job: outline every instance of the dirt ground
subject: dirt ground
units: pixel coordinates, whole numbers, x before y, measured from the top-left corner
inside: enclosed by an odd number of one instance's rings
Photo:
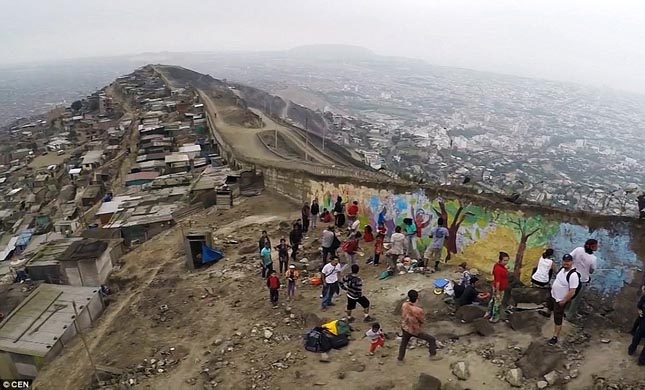
[[[547,342],[553,325],[545,318],[540,320],[541,334],[515,332],[505,323],[495,324],[495,334],[487,337],[472,334],[468,325],[454,319],[451,308],[442,301],[443,297],[429,295],[428,331],[437,335],[443,359],[434,363],[428,360],[426,346],[413,342],[404,363],[397,363],[398,340],[388,339],[383,349],[374,356],[366,356],[368,343],[362,336],[369,326],[361,321],[358,313],[349,347],[329,353],[330,363],[319,362],[320,356],[303,350],[302,335],[320,320],[335,319],[344,315],[344,296],[327,312],[320,312],[320,287],[298,284],[297,300],[287,303],[285,291],[281,291],[279,308],[272,308],[263,279],[258,274],[257,241],[262,230],[268,230],[274,246],[288,234],[289,224],[297,215],[296,207],[270,195],[243,199],[234,209],[218,211],[210,209],[144,243],[122,258],[122,267],[111,276],[111,286],[118,291],[110,297],[111,303],[87,336],[94,362],[102,368],[100,383],[93,382],[91,366],[79,338],[41,372],[35,388],[94,389],[299,389],[373,389],[413,388],[420,373],[431,374],[445,383],[460,384],[462,389],[501,389],[512,388],[502,378],[532,341]],[[597,375],[636,390],[633,384],[644,378],[644,372],[626,352],[629,336],[610,330],[584,330],[590,334],[583,342],[562,343],[566,353],[578,355],[579,359],[569,361],[577,371],[566,385],[556,385],[549,388],[584,389],[592,388]],[[452,275],[449,267],[434,275],[405,274],[380,282],[376,276],[384,269],[365,265],[361,270],[367,295],[372,302],[372,313],[386,332],[398,332],[400,318],[394,310],[410,288],[428,289],[436,278]],[[190,271],[185,268],[182,234],[193,228],[210,228],[217,246],[225,251],[226,259],[206,268]],[[460,361],[468,362],[470,374],[469,380],[459,381],[451,372],[451,364]],[[320,228],[305,241],[303,255],[314,262]],[[582,332],[576,328],[565,327],[566,340]],[[523,389],[536,389],[536,380],[524,379]],[[124,372],[110,378],[104,371]]]

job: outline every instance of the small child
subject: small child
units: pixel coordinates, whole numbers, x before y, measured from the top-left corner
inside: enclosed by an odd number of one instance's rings
[[[384,334],[378,322],[372,323],[371,329],[366,332],[366,336],[370,341],[369,356],[373,356],[377,348],[384,346],[384,341],[385,339]]]
[[[383,252],[384,246],[384,239],[385,237],[383,233],[380,232],[376,234],[375,245],[374,258],[373,262],[374,266],[378,266],[380,262],[380,257]]]
[[[296,282],[299,278],[299,272],[295,269],[295,265],[290,265],[288,270],[286,271],[285,276],[288,282],[288,287],[287,291],[288,295],[288,299],[291,299],[295,297],[296,287]]]
[[[270,292],[270,300],[274,307],[278,307],[277,306],[279,295],[279,289],[281,285],[279,277],[277,275],[275,270],[271,270],[268,278],[267,279],[267,286]]]

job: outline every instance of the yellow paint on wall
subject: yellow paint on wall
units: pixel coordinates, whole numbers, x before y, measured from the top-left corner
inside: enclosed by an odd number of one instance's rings
[[[450,263],[457,265],[462,262],[467,262],[470,268],[477,268],[482,275],[489,279],[492,277],[492,269],[498,258],[499,252],[503,251],[509,254],[511,260],[509,264],[509,270],[514,270],[514,262],[519,244],[516,232],[511,229],[501,226],[497,226],[488,231],[485,238],[469,245],[462,252],[454,256]],[[543,248],[527,248],[524,255],[524,263],[522,267],[521,280],[525,283],[529,283],[533,267],[535,267],[543,251]]]

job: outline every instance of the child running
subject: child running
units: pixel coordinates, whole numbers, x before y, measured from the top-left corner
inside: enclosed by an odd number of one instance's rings
[[[373,356],[377,348],[383,348],[385,339],[384,334],[378,322],[376,322],[371,325],[371,329],[366,332],[366,336],[370,341],[370,347],[368,355]]]
[[[285,276],[288,282],[288,287],[287,292],[289,301],[295,297],[296,287],[296,283],[299,278],[299,272],[295,269],[295,265],[290,265],[288,270],[286,271]]]

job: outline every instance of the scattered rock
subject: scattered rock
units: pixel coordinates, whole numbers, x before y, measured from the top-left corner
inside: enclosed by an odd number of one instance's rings
[[[319,326],[323,324],[322,320],[315,313],[309,312],[310,313],[305,313],[303,317],[304,323],[307,328]]]
[[[418,378],[417,382],[413,388],[413,390],[442,390],[442,382],[437,378],[429,374],[421,373]]]
[[[267,329],[265,329],[264,332],[264,338],[267,339],[271,339],[272,335],[273,337],[273,332],[271,330]]]
[[[540,389],[544,389],[549,386],[548,382],[544,381],[538,381],[537,384],[537,388]]]
[[[243,247],[238,250],[238,253],[242,255],[250,254],[254,253],[259,252],[258,245],[256,244],[249,244]]]
[[[518,368],[514,368],[509,371],[506,376],[506,380],[511,386],[516,387],[522,387],[523,377],[522,369]]]
[[[542,341],[534,341],[529,346],[522,357],[516,362],[517,366],[522,369],[524,375],[530,379],[541,377],[559,367],[565,355],[556,347],[550,346]]]
[[[544,379],[548,382],[549,385],[553,385],[557,383],[558,382],[560,378],[558,372],[556,371],[550,371],[550,372],[544,375]]]
[[[351,363],[347,365],[346,369],[349,371],[361,372],[365,371],[366,367],[366,365],[357,361],[352,361]]]
[[[470,323],[479,318],[483,318],[486,311],[484,307],[476,305],[465,305],[467,306],[462,306],[458,308],[455,314],[457,319],[465,323]]]
[[[484,336],[489,336],[495,333],[495,329],[491,323],[487,320],[483,318],[478,318],[473,321],[473,324],[474,328],[479,335]]]
[[[345,379],[346,375],[344,371],[339,371],[337,374],[337,378],[341,380],[344,379]]]
[[[603,343],[607,344],[611,342],[611,340],[603,338],[604,339],[600,339],[600,342]]]
[[[322,352],[324,353],[321,353],[319,361],[321,362],[325,362],[326,363],[330,362],[330,359],[328,353]]]
[[[534,311],[516,311],[509,316],[508,320],[509,325],[513,330],[517,331],[528,332],[532,333],[541,334],[541,329],[546,319],[538,313]]]
[[[458,379],[462,380],[466,380],[468,379],[470,375],[468,366],[467,362],[461,361],[451,365],[452,372]]]
[[[372,387],[372,390],[390,390],[396,388],[396,383],[392,380],[382,380],[381,382]]]

